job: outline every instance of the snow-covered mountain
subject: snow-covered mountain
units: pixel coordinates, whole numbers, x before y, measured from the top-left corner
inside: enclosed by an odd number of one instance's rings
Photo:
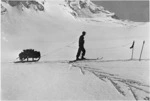
[[[1,69],[2,73],[1,78],[2,100],[138,100],[149,100],[149,62],[149,23],[141,23],[129,21],[124,21],[117,18],[115,14],[104,9],[103,7],[94,5],[91,1],[87,0],[25,0],[27,1],[2,0],[1,7]],[[86,61],[69,64],[65,61],[75,59],[78,47],[78,40],[83,30],[87,32],[85,39],[86,58],[94,58],[103,57],[103,60],[93,61]],[[41,58],[39,62],[33,63],[20,63],[16,64],[13,62],[18,60],[18,54],[24,49],[34,49],[41,52]],[[130,60],[132,52],[131,46],[133,41],[135,41],[134,49],[133,60]],[[138,61],[141,51],[143,41],[145,41],[142,56],[142,61]]]
[[[94,4],[88,0],[66,0],[61,2],[64,2],[64,5],[62,6],[69,7],[72,11],[73,12],[69,12],[74,16],[77,17],[81,17],[90,18],[96,16],[104,16],[106,17],[109,16],[107,17],[111,16],[111,17],[115,15],[115,14],[110,12],[106,10],[104,10],[104,8],[100,6],[99,7]],[[17,1],[13,0],[2,0],[2,2],[4,2],[8,4],[13,7],[17,7],[18,9],[22,9],[23,11],[23,8],[31,9],[32,8],[37,11],[37,10],[42,11],[44,11],[44,3],[47,1],[41,0],[37,1],[35,0],[31,0],[27,1],[29,0],[20,1],[16,0]],[[2,5],[1,5],[2,7],[4,6]],[[3,13],[3,10],[2,11]]]
[[[111,17],[115,15],[115,14],[110,12],[106,10],[103,10],[105,9],[101,6],[99,6],[99,7],[92,3],[91,1],[87,0],[74,0],[76,1],[72,0],[66,0],[66,2],[68,5],[74,12],[72,12],[73,15],[77,17],[83,17],[87,18],[100,17],[104,16],[105,17]]]
[[[52,0],[25,0],[21,1],[15,0],[2,0],[1,8],[1,13],[3,16],[4,12],[8,12],[7,8],[8,5],[19,10],[23,12],[27,12],[26,11],[25,9],[39,11],[45,11],[45,9],[49,11],[51,10],[46,6],[52,6],[54,3],[59,5],[61,9],[63,9],[62,13],[63,12],[66,12],[70,14],[75,18],[80,18],[81,21],[81,18],[84,18],[84,20],[100,22],[103,21],[119,23],[125,25],[129,24],[129,22],[127,22],[119,20],[119,17],[114,13],[104,9],[102,6],[98,6],[93,3],[89,0],[60,0],[56,1]],[[52,10],[55,10],[57,13],[56,8]],[[130,23],[131,25],[131,22]],[[132,23],[133,25],[133,22]]]

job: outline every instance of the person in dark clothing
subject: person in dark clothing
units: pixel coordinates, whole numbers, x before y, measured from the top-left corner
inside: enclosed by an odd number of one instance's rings
[[[84,37],[86,33],[87,32],[83,31],[82,34],[79,39],[79,46],[78,51],[76,56],[76,60],[79,60],[79,57],[82,51],[82,54],[81,59],[86,59],[84,58],[85,54],[86,50],[85,51],[84,44]]]

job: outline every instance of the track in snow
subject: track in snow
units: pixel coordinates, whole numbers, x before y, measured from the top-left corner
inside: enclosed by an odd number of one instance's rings
[[[82,74],[85,75],[86,70],[87,71],[93,74],[97,77],[104,82],[108,83],[110,82],[114,87],[117,91],[117,92],[123,96],[125,96],[129,95],[129,91],[131,96],[132,95],[136,101],[141,100],[143,100],[150,101],[150,90],[149,92],[150,86],[148,85],[146,85],[138,81],[137,81],[130,79],[123,78],[116,74],[113,74],[105,72],[100,69],[98,69],[92,68],[86,65],[84,66],[79,65],[81,64],[76,63],[72,64],[72,67],[76,67],[80,68]]]

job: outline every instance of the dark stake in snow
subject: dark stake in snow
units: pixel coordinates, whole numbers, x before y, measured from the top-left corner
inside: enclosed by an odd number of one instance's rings
[[[145,42],[144,40],[142,46],[142,47],[140,55],[139,61],[141,61],[141,58],[144,46]]]
[[[133,41],[132,46],[129,48],[133,50],[132,51],[131,60],[133,60],[134,48],[135,41]]]

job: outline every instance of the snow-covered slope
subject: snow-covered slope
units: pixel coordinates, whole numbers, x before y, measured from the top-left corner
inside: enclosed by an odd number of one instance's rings
[[[99,9],[93,4],[89,1],[84,1],[86,4],[85,8],[84,7],[80,7],[75,10],[73,10],[70,5],[75,2],[69,0],[68,1],[58,0],[50,0],[46,1],[42,1],[45,3],[38,3],[43,6],[44,11],[39,10],[39,11],[32,9],[30,3],[30,8],[26,8],[21,1],[14,6],[10,6],[9,1],[5,2],[2,2],[2,6],[6,8],[6,13],[2,15],[2,52],[6,52],[7,54],[3,53],[1,58],[9,58],[14,59],[22,49],[30,48],[34,48],[41,51],[43,55],[48,54],[50,56],[49,59],[58,58],[62,57],[67,59],[75,56],[76,50],[77,49],[76,44],[71,44],[77,42],[79,36],[83,30],[87,31],[86,41],[87,51],[89,47],[89,53],[96,48],[99,52],[97,54],[101,55],[104,51],[101,52],[101,48],[106,48],[105,46],[107,45],[107,48],[112,47],[120,46],[126,44],[130,42],[132,44],[133,40],[137,39],[137,34],[144,37],[138,37],[142,41],[148,38],[148,31],[146,32],[148,24],[144,25],[144,24],[138,27],[131,26],[131,23],[127,22],[129,26],[123,25],[121,24],[126,23],[120,20],[116,20],[107,16],[107,13],[102,12],[97,10],[96,14],[99,14],[98,18],[95,17],[95,13],[90,13],[91,18],[88,17],[89,13],[84,15],[87,11],[82,11],[82,9],[86,9],[90,9],[91,5],[96,7],[92,9]],[[78,14],[78,18],[74,18],[69,11],[75,12]],[[17,7],[22,4],[23,10]],[[56,53],[59,57],[50,55]],[[63,52],[66,52],[65,56],[61,56]],[[141,31],[135,32],[138,28],[138,30],[142,29],[142,33]],[[58,49],[60,52],[52,52]],[[76,2],[83,3],[83,1],[76,1]],[[91,47],[93,44],[98,47]],[[111,16],[114,14],[109,12]],[[106,15],[101,17],[101,14]],[[73,7],[80,6],[74,5]],[[98,8],[101,9],[103,12],[103,8]],[[127,37],[131,37],[128,40]],[[65,47],[69,44],[69,47]],[[110,49],[108,52],[111,53]],[[40,0],[36,2],[41,2]],[[122,50],[119,51],[122,52]],[[128,52],[129,54],[129,49]],[[69,50],[69,55],[68,53]]]
[[[65,63],[53,62],[44,62],[21,64],[6,63],[2,64],[2,99],[5,100],[103,100],[107,101],[112,100],[123,100],[131,101],[149,100],[149,83],[148,85],[149,79],[148,62],[144,61],[138,62],[140,61],[108,61],[96,62],[92,62],[84,62],[75,64],[74,63],[72,67]]]
[[[143,23],[124,21],[118,19],[114,19],[115,14],[105,10],[101,7],[98,7],[87,0],[40,0],[32,2],[15,2],[7,0],[2,0],[1,11],[1,43],[2,77],[2,99],[7,100],[121,100],[148,99],[149,89],[148,79],[149,71],[149,30],[148,32],[149,23]],[[78,46],[78,39],[82,32],[82,31],[86,31],[85,41],[86,55],[87,58],[92,58],[103,57],[103,60],[99,62],[93,61],[89,62],[77,63],[70,65],[63,60],[70,60],[75,58]],[[28,49],[31,48],[40,51],[42,56],[39,62],[35,63],[15,64],[12,62],[17,60],[18,54],[24,49]],[[135,42],[134,55],[134,59],[138,59],[140,54],[143,40],[145,40],[145,43],[142,56],[142,61],[140,62],[136,60],[130,61],[132,50],[128,48],[132,45],[133,39]],[[56,62],[52,62],[52,60],[56,60]],[[125,94],[125,96],[123,95],[122,90]],[[42,10],[39,9],[40,6]],[[99,79],[101,78],[105,81]]]

